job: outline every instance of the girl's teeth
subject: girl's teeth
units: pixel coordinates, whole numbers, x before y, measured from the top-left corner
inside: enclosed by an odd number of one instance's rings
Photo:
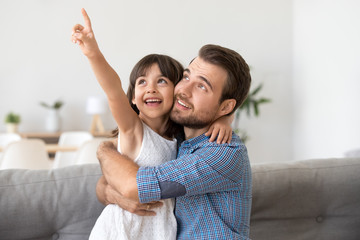
[[[148,103],[149,102],[161,102],[161,100],[155,99],[150,99],[145,101]]]

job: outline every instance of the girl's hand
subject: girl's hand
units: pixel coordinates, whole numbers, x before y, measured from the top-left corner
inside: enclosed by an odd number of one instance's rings
[[[209,129],[205,134],[205,136],[210,136],[209,142],[213,142],[217,137],[217,143],[219,144],[230,143],[232,138],[232,132],[231,123],[233,118],[226,116],[225,116],[218,119],[211,125]]]
[[[90,19],[86,11],[82,7],[81,11],[83,16],[85,27],[80,24],[76,24],[72,29],[72,34],[71,38],[72,42],[79,45],[81,50],[87,57],[92,57],[97,55],[95,54],[101,54],[92,29]]]

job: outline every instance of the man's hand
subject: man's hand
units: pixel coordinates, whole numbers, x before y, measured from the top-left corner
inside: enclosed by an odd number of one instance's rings
[[[103,175],[99,180],[96,189],[96,193],[99,200],[101,202],[105,205],[112,204],[116,204],[123,209],[132,213],[136,214],[140,216],[155,216],[156,214],[152,209],[163,206],[163,203],[159,201],[157,202],[153,202],[144,204],[134,201],[125,198],[108,184]]]
[[[138,190],[137,185],[136,177],[139,167],[134,161],[118,152],[114,143],[110,141],[107,141],[100,143],[97,152],[97,157],[99,160],[102,171],[106,181],[110,186],[124,197],[133,201],[139,202]]]
[[[72,34],[71,38],[72,42],[73,42],[79,45],[81,49],[85,56],[89,57],[93,57],[99,54],[101,54],[92,29],[90,19],[86,11],[82,7],[81,11],[83,16],[84,22],[84,26],[80,24],[76,24],[72,29]]]

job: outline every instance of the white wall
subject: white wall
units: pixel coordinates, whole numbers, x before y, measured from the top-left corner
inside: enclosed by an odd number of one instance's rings
[[[222,1],[212,0],[182,1],[160,0],[149,1],[145,0],[130,1],[116,0],[99,1],[93,0],[61,0],[1,0],[0,5],[0,28],[2,32],[0,42],[0,119],[4,117],[10,110],[22,115],[21,131],[44,131],[45,109],[39,106],[40,101],[52,102],[60,97],[66,103],[60,112],[63,120],[62,130],[89,129],[91,117],[85,114],[85,103],[88,96],[103,94],[94,77],[86,60],[76,45],[70,42],[71,28],[76,23],[82,23],[81,7],[86,8],[93,22],[93,28],[104,54],[123,80],[126,89],[129,74],[133,65],[143,56],[150,53],[161,53],[168,54],[176,58],[185,65],[196,55],[199,48],[206,43],[213,43],[225,46],[238,51],[252,67],[253,84],[265,83],[261,95],[272,99],[272,103],[261,107],[261,116],[250,120],[242,119],[241,126],[246,129],[251,138],[248,143],[249,154],[252,161],[284,161],[292,158],[292,118],[293,114],[292,93],[292,18],[292,2],[285,0],[232,0]],[[115,125],[108,113],[105,117],[106,128],[111,129]],[[5,125],[0,124],[0,131],[5,131]]]
[[[355,0],[294,0],[294,6],[294,118],[294,159],[320,158],[331,157],[343,157],[345,152],[360,147],[360,65],[360,16],[359,12],[360,2]]]

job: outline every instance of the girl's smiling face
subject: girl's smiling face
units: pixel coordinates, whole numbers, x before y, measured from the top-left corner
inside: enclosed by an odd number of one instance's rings
[[[151,67],[148,68],[144,75],[137,78],[135,83],[134,96],[131,102],[136,105],[140,112],[139,116],[142,118],[151,118],[149,119],[168,117],[171,109],[173,105],[174,95],[174,86],[173,82],[166,77],[164,77],[159,68],[158,64],[154,63]]]

